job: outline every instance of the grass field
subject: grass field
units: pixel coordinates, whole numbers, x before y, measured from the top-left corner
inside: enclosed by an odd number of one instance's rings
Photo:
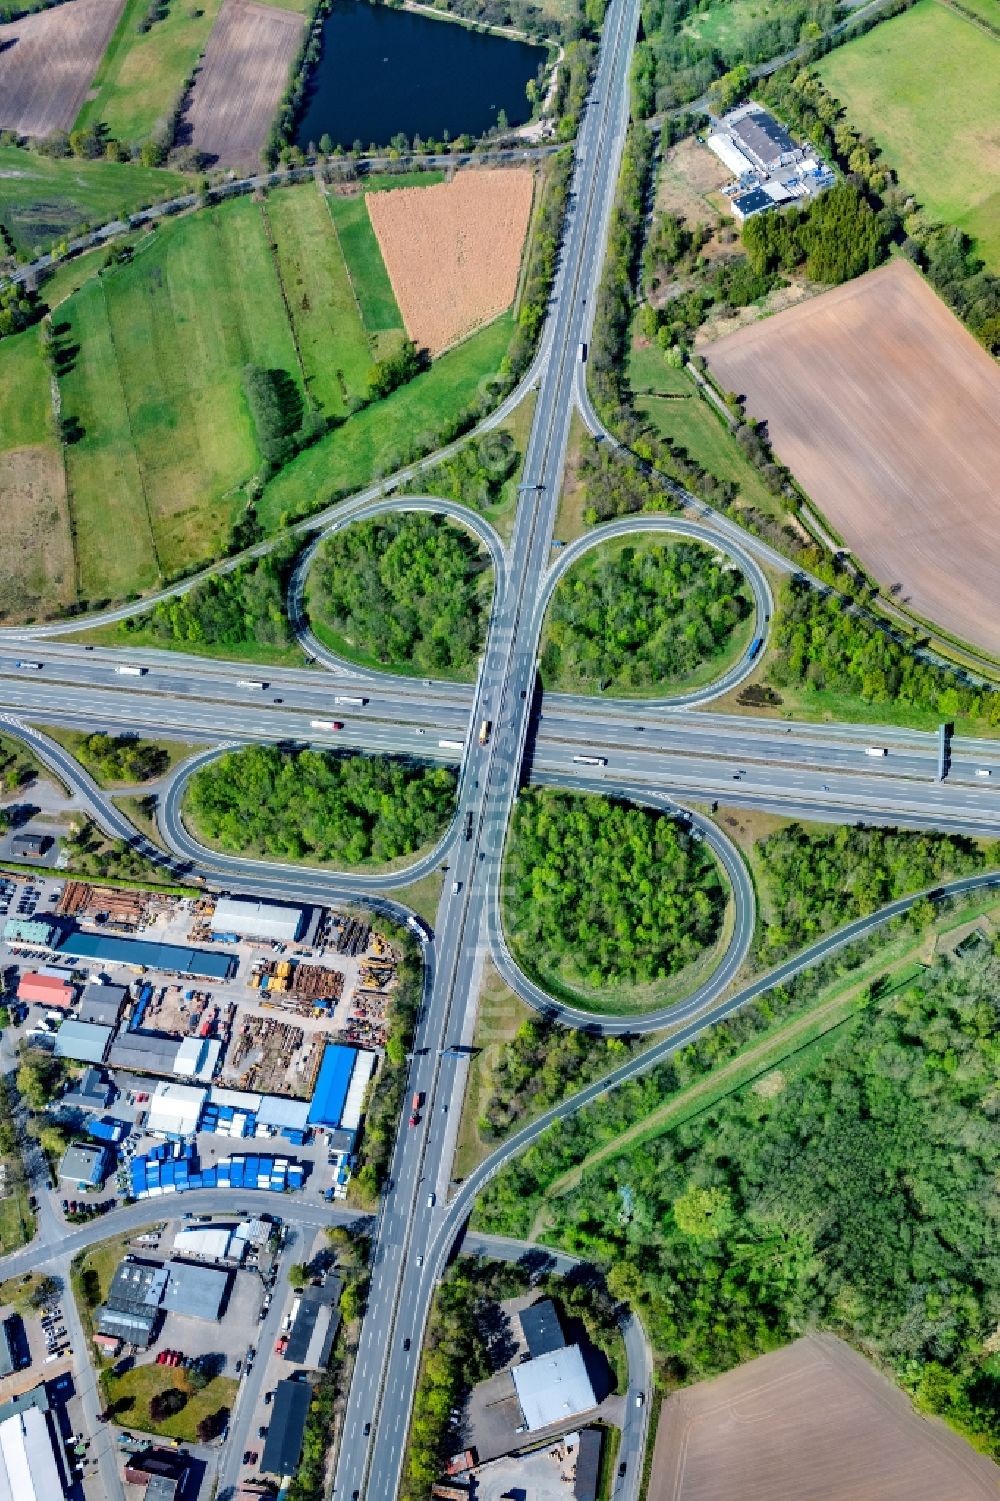
[[[238,1387],[237,1379],[217,1375],[199,1392],[192,1391],[186,1371],[148,1362],[134,1366],[119,1377],[104,1374],[103,1382],[109,1405],[131,1401],[132,1405],[126,1409],[118,1408],[121,1421],[134,1428],[191,1443],[196,1442],[198,1424],[202,1418],[216,1413],[221,1408],[231,1411]],[[149,1418],[149,1403],[152,1396],[174,1387],[188,1394],[188,1401],[179,1413],[155,1425]]]
[[[742,59],[743,45],[749,32],[761,22],[776,20],[794,7],[777,0],[767,3],[763,0],[712,0],[704,10],[699,6],[683,23],[682,32],[713,48],[729,66]]]
[[[140,33],[136,26],[149,9],[149,0],[128,0],[95,78],[88,98],[77,117],[77,127],[105,124],[113,137],[128,144],[147,139],[172,116],[188,78],[206,44],[222,0],[171,0],[162,19],[155,21],[147,32]]]
[[[846,108],[849,119],[881,145],[885,158],[931,216],[959,226],[975,239],[988,268],[1000,273],[1000,40],[935,0],[921,0],[911,10],[876,27],[865,36],[831,52],[817,69],[824,83]]]
[[[311,184],[272,193],[267,201],[267,213],[277,251],[278,267],[302,361],[307,390],[322,409],[336,415],[344,415],[350,397],[363,398],[367,392],[368,374],[374,353],[326,202]],[[369,272],[377,279],[384,271],[380,257]],[[402,332],[401,319],[394,326]]]
[[[49,373],[42,354],[38,328],[31,328],[20,334],[0,341],[0,451],[49,442],[52,438],[52,417]]]
[[[713,411],[686,370],[668,367],[659,348],[651,344],[636,346],[634,342],[629,354],[628,374],[637,410],[674,449],[683,449],[688,456],[720,480],[736,484],[742,499],[771,515],[776,511],[775,499],[752,464],[748,461],[720,417]]]
[[[296,372],[295,354],[258,207],[248,198],[182,220],[146,242],[134,262],[84,287],[63,309],[81,353],[62,383],[65,410],[80,420],[85,436],[68,450],[70,488],[77,532],[83,596],[101,597],[143,587],[192,562],[219,554],[241,500],[230,493],[258,464],[256,444],[241,388],[241,368],[247,362]],[[109,525],[120,544],[108,548]],[[232,265],[241,265],[241,277],[231,276]]]
[[[266,486],[257,513],[266,530],[277,529],[283,515],[303,515],[319,509],[335,498],[359,489],[398,454],[401,441],[436,433],[445,417],[462,410],[476,394],[483,379],[498,369],[513,331],[513,317],[509,312],[433,363],[432,367],[383,401],[369,407],[301,454]]]
[[[402,328],[402,319],[371,223],[364,195],[341,197],[330,195],[328,199],[329,209],[338,237],[362,318],[366,327],[373,333]]]
[[[51,243],[85,223],[99,225],[161,198],[190,191],[190,180],[180,173],[107,162],[70,159],[50,159],[14,146],[0,146],[0,219],[12,237],[19,253],[27,257],[49,250]]]

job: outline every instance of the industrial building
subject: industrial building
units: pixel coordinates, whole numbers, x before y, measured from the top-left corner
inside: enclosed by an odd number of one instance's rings
[[[77,1014],[79,1021],[112,1027],[117,1025],[127,993],[126,989],[120,985],[96,983],[92,981],[84,988]]]
[[[565,1346],[565,1340],[555,1307],[551,1300],[544,1299],[521,1311],[519,1319],[530,1358],[534,1359],[561,1349]]]
[[[262,1245],[267,1239],[267,1225],[259,1219],[230,1224],[202,1224],[182,1227],[175,1233],[173,1250],[183,1257],[199,1257],[214,1261],[228,1261],[238,1264],[242,1262],[250,1245]]]
[[[603,1434],[599,1428],[585,1428],[579,1433],[574,1482],[574,1501],[597,1501],[601,1456],[603,1444]]]
[[[161,1306],[169,1312],[207,1321],[218,1321],[229,1293],[232,1277],[231,1271],[173,1259],[167,1269],[169,1274]]]
[[[339,1044],[327,1044],[323,1056],[307,1118],[309,1126],[335,1128],[340,1126],[357,1053],[356,1049]]]
[[[73,1003],[76,993],[76,988],[65,979],[33,972],[27,972],[21,976],[17,991],[17,999],[27,1004],[38,1004],[62,1010],[68,1010]]]
[[[137,1347],[148,1348],[160,1318],[160,1307],[169,1275],[163,1264],[143,1261],[128,1255],[118,1266],[113,1277],[106,1302],[97,1310],[97,1331]]]
[[[101,962],[141,970],[148,969],[167,973],[219,981],[229,980],[236,967],[236,960],[225,954],[194,949],[187,946],[166,944],[75,930],[57,939],[56,952],[70,957]]]
[[[73,1143],[67,1149],[61,1161],[58,1172],[59,1180],[70,1181],[81,1187],[98,1188],[102,1186],[111,1168],[107,1149],[98,1143]]]
[[[218,937],[234,937],[268,942],[289,943],[295,942],[303,928],[304,914],[303,909],[249,899],[219,898],[211,922],[212,934]]]
[[[114,1093],[113,1087],[104,1077],[99,1069],[91,1066],[85,1069],[61,1098],[59,1104],[61,1108],[80,1110],[103,1110],[109,1105]]]
[[[158,1074],[173,1072],[179,1045],[179,1039],[148,1032],[132,1031],[122,1029],[108,1052],[108,1062],[111,1067]]]
[[[49,949],[53,930],[51,924],[36,917],[14,917],[7,920],[4,929],[4,941],[10,944]]]
[[[321,1287],[307,1286],[298,1294],[293,1305],[292,1322],[283,1358],[288,1362],[306,1367],[310,1370],[322,1371],[326,1368],[340,1321],[339,1303],[342,1287],[340,1279],[332,1277]]]
[[[723,122],[740,149],[759,171],[772,173],[782,166],[791,164],[802,151],[782,125],[765,109],[753,102],[729,113]]]
[[[311,1386],[305,1381],[283,1380],[276,1385],[271,1418],[260,1463],[262,1472],[284,1478],[295,1474],[301,1456],[305,1427],[312,1395]]]
[[[568,1420],[595,1407],[596,1399],[580,1346],[572,1345],[512,1367],[512,1377],[526,1427],[531,1432]]]
[[[208,1092],[204,1087],[161,1081],[153,1088],[144,1128],[151,1135],[182,1136],[196,1133]]]
[[[107,1056],[113,1034],[113,1028],[79,1021],[70,1017],[60,1027],[55,1038],[55,1055],[61,1058],[93,1064],[102,1064]]]
[[[799,145],[770,113],[752,101],[732,111],[716,122],[716,129],[706,138],[706,144],[734,176],[735,181],[722,190],[730,202],[733,215],[739,223],[781,204],[814,196],[834,182],[833,173],[819,160],[810,144]]]
[[[0,1421],[0,1498],[4,1501],[54,1501],[65,1493],[65,1460],[46,1401],[44,1407],[32,1405]]]

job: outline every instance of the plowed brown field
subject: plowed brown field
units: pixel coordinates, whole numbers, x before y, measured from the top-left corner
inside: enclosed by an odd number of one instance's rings
[[[251,169],[257,166],[270,124],[285,89],[306,22],[303,16],[252,0],[226,0],[211,33],[181,129],[181,138],[220,165]]]
[[[677,1393],[666,1400],[658,1427],[648,1496],[650,1501],[858,1501],[996,1501],[1000,1469],[938,1421],[917,1416],[906,1397],[847,1346],[829,1335],[807,1337],[718,1378]]]
[[[745,396],[751,417],[766,421],[774,450],[857,557],[919,615],[1000,656],[1000,485],[1000,369],[907,261],[898,260],[859,279],[705,347],[704,353],[715,377],[727,388]]]
[[[366,195],[368,210],[409,336],[416,345],[436,355],[507,309],[516,294],[521,254],[531,210],[533,176],[528,168],[458,172],[452,181],[428,187],[398,189]]]
[[[124,4],[124,0],[69,0],[63,4],[0,26],[0,129],[10,129],[29,136],[43,136],[55,130],[69,130],[78,114]]]

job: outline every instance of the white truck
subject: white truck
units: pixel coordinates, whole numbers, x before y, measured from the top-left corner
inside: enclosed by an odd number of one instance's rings
[[[887,756],[887,749],[883,747],[868,747],[865,753],[867,756],[877,758],[883,758]]]
[[[146,674],[147,668],[128,664],[117,664],[114,670],[117,675],[121,675],[139,677]]]

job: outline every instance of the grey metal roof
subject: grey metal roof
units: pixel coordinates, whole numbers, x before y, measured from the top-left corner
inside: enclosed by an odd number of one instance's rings
[[[211,921],[212,931],[218,933],[233,933],[246,937],[291,942],[297,938],[303,922],[303,909],[247,899],[220,898]]]
[[[260,1464],[262,1472],[279,1476],[289,1476],[295,1473],[301,1455],[305,1425],[313,1391],[308,1383],[282,1379],[276,1386],[271,1418]]]
[[[179,1040],[142,1032],[120,1031],[108,1054],[108,1063],[117,1068],[132,1069],[149,1072],[172,1073],[179,1046]]]
[[[574,1501],[596,1501],[603,1439],[602,1430],[595,1428],[585,1428],[580,1432],[574,1483]]]
[[[135,1345],[147,1346],[150,1342],[153,1330],[159,1317],[158,1308],[129,1311],[112,1309],[105,1305],[97,1312],[97,1331]]]
[[[92,1063],[102,1063],[112,1036],[112,1028],[81,1021],[71,1018],[61,1024],[55,1039],[55,1056]]]
[[[126,993],[125,987],[117,985],[101,985],[89,984],[84,990],[78,1011],[79,1021],[110,1026],[116,1025]]]
[[[69,1146],[63,1156],[59,1169],[59,1178],[98,1187],[103,1180],[107,1163],[106,1148],[96,1144],[74,1143]]]
[[[512,1377],[528,1430],[533,1431],[571,1418],[594,1407],[596,1400],[579,1345],[572,1345],[513,1367]]]
[[[531,1358],[536,1358],[563,1348],[566,1343],[556,1310],[551,1300],[544,1299],[521,1311],[519,1316],[522,1330]]]
[[[169,1278],[162,1302],[166,1310],[189,1317],[211,1321],[218,1320],[221,1308],[227,1294],[232,1275],[230,1271],[179,1260],[171,1260],[168,1265]]]

